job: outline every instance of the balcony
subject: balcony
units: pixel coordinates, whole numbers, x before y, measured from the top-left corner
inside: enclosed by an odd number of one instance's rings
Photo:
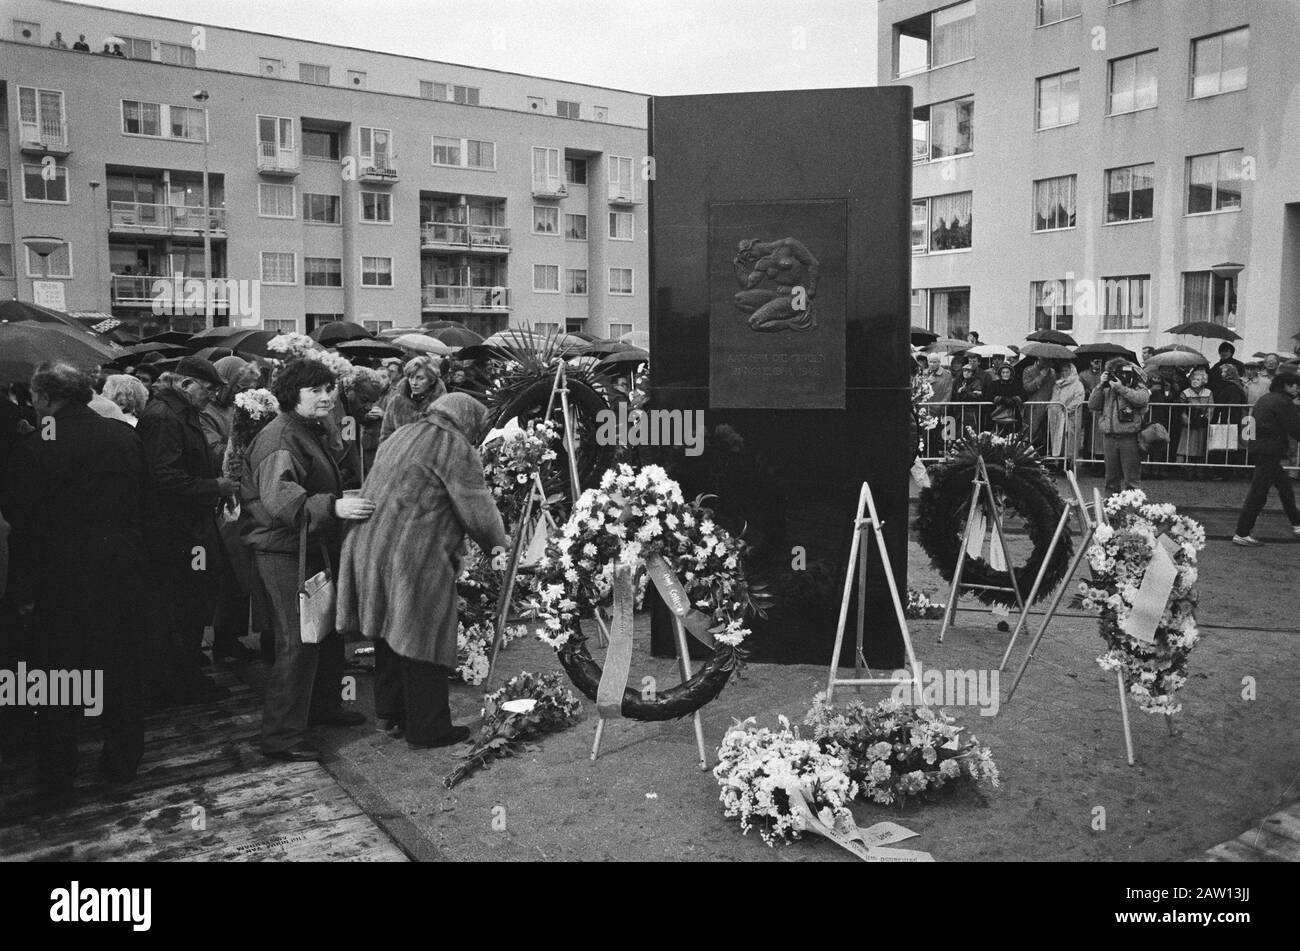
[[[429,250],[473,251],[483,253],[509,253],[511,239],[510,228],[486,225],[470,225],[453,222],[425,222],[421,230],[421,249]]]
[[[109,203],[109,233],[141,235],[203,235],[205,215],[202,208],[159,204],[114,201]],[[215,208],[210,210],[207,217],[209,230],[214,238],[226,237],[226,208]]]
[[[302,166],[298,148],[284,148],[271,141],[258,141],[257,166],[259,174],[278,177],[296,177],[299,173]]]
[[[111,300],[113,305],[129,307],[153,307],[156,313],[169,313],[181,307],[203,309],[205,305],[204,280],[200,277],[113,274],[111,280]],[[211,288],[212,302],[215,308],[224,307],[228,300],[227,280],[214,277]]]
[[[437,311],[475,311],[504,312],[510,310],[509,295],[509,288],[498,286],[489,287],[435,284],[422,286],[422,309]]]
[[[534,198],[556,200],[567,197],[568,189],[563,179],[559,176],[533,177],[531,193]]]
[[[625,182],[619,183],[608,183],[608,204],[622,206],[631,206],[643,203],[644,199],[639,185],[636,181],[629,183]]]
[[[71,152],[68,143],[66,124],[60,119],[45,119],[40,121],[20,120],[20,151],[25,154],[36,155],[50,155],[56,157],[67,157]]]
[[[360,156],[358,171],[358,181],[375,184],[392,184],[398,182],[398,174],[394,163],[396,157],[383,154],[375,155],[364,155]]]

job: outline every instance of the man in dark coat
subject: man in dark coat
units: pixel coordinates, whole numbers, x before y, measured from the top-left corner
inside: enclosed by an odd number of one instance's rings
[[[1276,487],[1285,513],[1295,535],[1300,536],[1300,511],[1297,507],[1293,489],[1281,462],[1288,450],[1289,439],[1300,440],[1300,411],[1294,403],[1300,392],[1300,374],[1279,371],[1275,376],[1268,392],[1257,401],[1251,412],[1254,422],[1255,435],[1250,447],[1250,457],[1254,465],[1251,484],[1242,508],[1232,542],[1241,547],[1256,547],[1263,544],[1251,535],[1256,520],[1266,501],[1270,486]]]
[[[145,516],[145,535],[164,607],[170,617],[171,665],[177,691],[191,702],[209,702],[230,694],[200,673],[201,645],[205,626],[212,621],[215,612],[217,575],[222,555],[216,515],[220,499],[237,494],[237,485],[217,472],[200,420],[200,412],[224,383],[209,362],[197,357],[185,357],[140,415],[137,431],[143,443],[149,468],[149,493]]]
[[[141,648],[149,621],[144,614],[151,583],[141,524],[145,463],[141,442],[129,424],[103,418],[87,407],[93,390],[90,377],[74,367],[61,363],[43,365],[32,378],[34,401],[41,419],[38,431],[25,437],[16,451],[11,486],[14,549],[22,569],[14,574],[12,595],[30,615],[35,635],[26,659],[30,670],[78,672],[83,684],[82,706],[65,703],[37,708],[38,769],[43,805],[59,804],[71,791],[78,757],[78,731],[83,715],[99,715],[105,731],[99,766],[101,778],[122,783],[134,777],[143,749]],[[91,697],[97,672],[102,671],[98,698]]]
[[[1244,377],[1246,369],[1245,364],[1235,358],[1235,346],[1227,341],[1223,341],[1218,348],[1219,360],[1209,369],[1208,378],[1208,386],[1213,390],[1220,384],[1222,369],[1227,365],[1235,366],[1238,372],[1238,377]]]

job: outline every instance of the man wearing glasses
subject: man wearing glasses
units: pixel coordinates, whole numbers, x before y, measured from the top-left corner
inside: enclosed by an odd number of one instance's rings
[[[144,444],[150,482],[144,518],[145,536],[159,589],[159,619],[169,638],[165,657],[146,658],[145,664],[167,665],[174,686],[161,701],[173,703],[212,702],[230,694],[200,672],[202,638],[205,626],[213,619],[222,552],[215,514],[221,499],[236,494],[237,485],[217,472],[200,421],[200,412],[224,384],[211,362],[188,355],[162,381],[164,386],[140,414],[137,430]]]

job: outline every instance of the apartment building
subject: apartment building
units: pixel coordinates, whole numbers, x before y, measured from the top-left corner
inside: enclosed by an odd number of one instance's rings
[[[1135,351],[1179,340],[1163,331],[1184,321],[1205,320],[1229,326],[1244,338],[1239,350],[1293,350],[1300,327],[1300,70],[1296,57],[1300,4],[1264,0],[880,0],[879,83],[908,84],[914,89],[913,322],[954,337],[976,329],[985,341],[1014,343],[1036,329],[1059,328],[1082,342],[1114,341]]]
[[[34,300],[76,313],[108,314],[145,332],[203,327],[206,322],[305,332],[328,320],[351,319],[376,330],[449,317],[486,332],[522,322],[609,335],[648,328],[645,95],[49,0],[10,0],[0,27],[0,297]],[[91,52],[72,49],[82,35]]]

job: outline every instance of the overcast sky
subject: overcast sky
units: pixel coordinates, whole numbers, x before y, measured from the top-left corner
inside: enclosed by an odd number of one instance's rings
[[[115,0],[94,5],[141,13],[555,78],[654,94],[676,94],[876,85],[876,3],[872,0],[624,0]]]

